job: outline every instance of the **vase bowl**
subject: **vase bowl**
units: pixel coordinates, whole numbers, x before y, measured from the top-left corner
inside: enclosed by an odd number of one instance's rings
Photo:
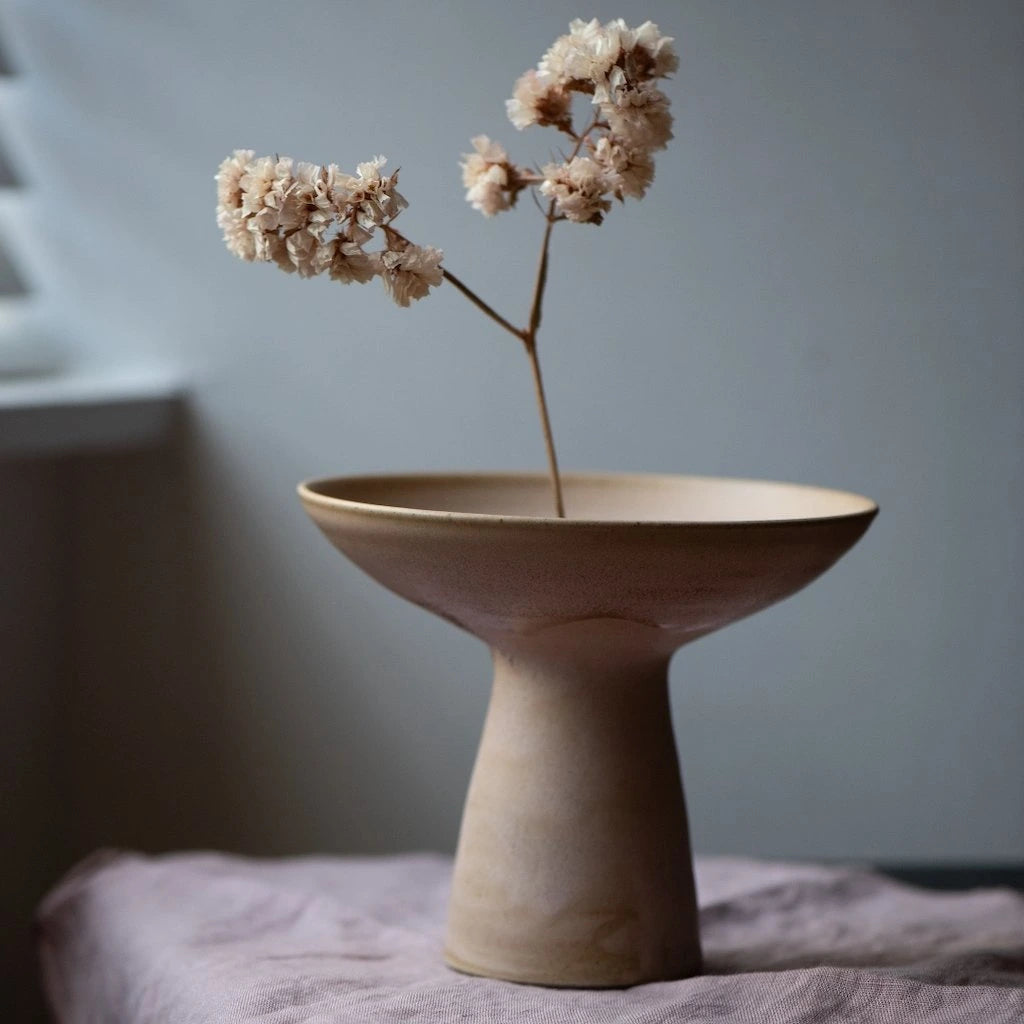
[[[685,476],[565,474],[566,519],[552,517],[549,479],[529,473],[338,477],[307,482],[298,488],[305,508],[333,545],[384,586],[470,632],[490,645],[494,661],[494,688],[468,793],[455,862],[445,957],[451,966],[470,973],[546,985],[606,988],[698,974],[701,958],[685,802],[672,730],[667,684],[669,659],[677,648],[797,592],[836,562],[863,534],[878,511],[873,501],[848,492],[775,482]]]

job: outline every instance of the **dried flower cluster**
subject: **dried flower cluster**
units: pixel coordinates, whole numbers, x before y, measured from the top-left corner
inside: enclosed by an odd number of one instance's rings
[[[492,141],[484,134],[471,139],[476,152],[472,154],[465,154],[461,165],[463,172],[463,183],[467,190],[466,200],[487,216],[491,216],[514,205],[519,192],[528,184],[527,178],[509,161],[507,153],[501,145]]]
[[[668,97],[655,84],[679,67],[671,39],[663,36],[651,21],[631,30],[621,18],[602,25],[596,21],[572,21],[569,33],[557,39],[538,64],[519,78],[507,107],[509,118],[519,130],[534,125],[554,127],[571,137],[575,146],[569,159],[546,164],[537,175],[510,163],[504,149],[483,135],[472,140],[477,152],[465,157],[462,167],[468,202],[489,217],[513,205],[519,190],[532,184],[553,203],[557,215],[578,223],[600,224],[613,198],[642,198],[654,177],[652,153],[665,147],[672,136]],[[591,125],[578,133],[573,127],[571,109],[573,93],[588,95],[595,110]]]
[[[488,218],[513,206],[522,190],[532,188],[548,199],[538,272],[526,326],[516,327],[442,265],[442,251],[413,244],[392,225],[407,203],[397,190],[398,172],[383,176],[384,157],[360,164],[355,175],[344,174],[336,165],[321,166],[239,150],[222,162],[218,174],[218,221],[228,248],[244,260],[272,262],[303,277],[325,274],[342,283],[364,283],[378,276],[399,306],[408,306],[446,279],[489,318],[521,341],[531,362],[558,516],[564,515],[561,487],[537,350],[552,228],[559,221],[600,224],[615,199],[643,198],[654,177],[653,155],[673,137],[669,100],[656,84],[679,66],[671,42],[651,21],[633,29],[620,19],[605,23],[573,20],[568,34],[557,39],[537,65],[519,78],[506,110],[518,130],[534,125],[553,127],[570,138],[571,152],[561,160],[533,170],[514,164],[503,146],[482,134],[472,140],[474,152],[464,155],[461,165],[467,200]],[[588,96],[594,111],[586,127],[577,130],[573,123],[572,108],[574,95]],[[379,230],[384,247],[372,252],[366,248]]]
[[[358,165],[356,176],[345,174],[335,165],[323,166],[276,157],[255,157],[251,150],[239,150],[222,162],[217,175],[218,195],[217,220],[228,248],[245,261],[274,261],[281,269],[307,277],[325,273],[341,283],[364,283],[378,276],[400,307],[426,295],[430,287],[442,283],[441,251],[411,244],[390,225],[407,204],[397,189],[398,173],[382,176],[383,156]],[[379,227],[385,236],[385,249],[368,253],[365,248]]]

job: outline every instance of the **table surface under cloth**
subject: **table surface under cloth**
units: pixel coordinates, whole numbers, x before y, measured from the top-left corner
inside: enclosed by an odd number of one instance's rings
[[[1024,1020],[1024,896],[1004,888],[942,894],[911,888],[865,870],[720,858],[697,858],[697,878],[707,973],[700,977],[617,990],[551,989],[464,976],[442,965],[442,940],[451,861],[438,855],[254,860],[216,854],[141,855],[104,853],[80,865],[45,900],[39,912],[40,951],[48,996],[60,1024],[187,1024],[258,1021],[262,1024],[365,1024],[372,1022],[530,1022],[582,1024],[680,1022],[767,1024],[832,1022],[1019,1024]]]

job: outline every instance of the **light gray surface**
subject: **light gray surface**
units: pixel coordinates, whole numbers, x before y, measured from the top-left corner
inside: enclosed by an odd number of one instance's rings
[[[70,708],[76,843],[229,844],[262,851],[450,848],[485,707],[489,661],[477,643],[376,588],[331,552],[300,511],[292,486],[308,475],[400,469],[541,467],[543,456],[524,356],[451,289],[400,311],[374,286],[345,288],[238,263],[223,250],[213,219],[213,171],[236,145],[351,166],[381,151],[402,168],[403,229],[417,241],[445,248],[449,264],[516,320],[523,318],[541,225],[532,204],[488,222],[463,203],[456,160],[483,131],[527,157],[544,158],[552,137],[515,133],[502,111],[515,79],[580,10],[573,3],[299,3],[8,0],[8,16],[29,89],[20,130],[26,166],[42,168],[30,208],[31,252],[56,313],[92,355],[174,360],[196,379],[194,414],[174,478],[165,465],[113,459],[80,476],[76,696]],[[541,345],[561,455],[567,468],[677,471],[790,479],[858,490],[879,501],[882,515],[860,547],[807,593],[682,652],[674,667],[677,728],[697,849],[769,855],[1000,859],[1024,850],[1022,641],[1022,235],[1021,12],[1014,3],[662,2],[596,5],[599,17],[652,18],[677,39],[682,68],[670,85],[677,131],[646,201],[614,210],[604,228],[559,228]]]

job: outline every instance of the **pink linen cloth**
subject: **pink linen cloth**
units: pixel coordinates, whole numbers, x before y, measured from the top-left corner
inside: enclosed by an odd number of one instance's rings
[[[841,1021],[887,1024],[1022,1024],[1024,1020],[1024,896],[1000,888],[952,894],[922,891],[855,868],[758,862],[734,858],[698,858],[696,866],[706,973],[699,977],[617,990],[551,989],[471,977],[447,969],[440,959],[451,859],[430,855],[261,861],[217,854],[137,855],[105,852],[87,860],[61,882],[42,904],[37,922],[47,997],[60,1024],[195,1024],[257,1021],[261,1024],[451,1024],[474,1021],[550,1024],[649,1024],[678,1021],[723,1024],[814,1024]]]

